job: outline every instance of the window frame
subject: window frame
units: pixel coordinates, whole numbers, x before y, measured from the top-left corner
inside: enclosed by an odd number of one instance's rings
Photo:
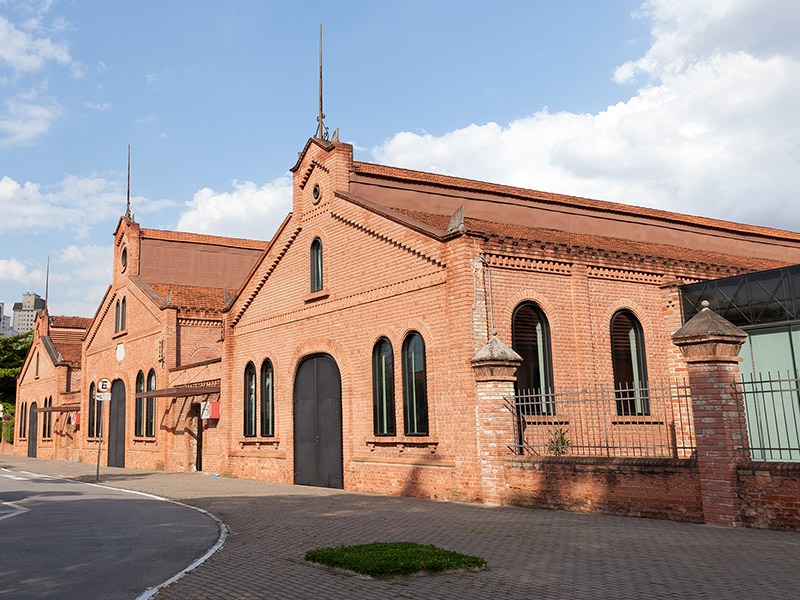
[[[257,393],[256,368],[252,361],[245,366],[243,380],[243,433],[244,437],[249,438],[257,437]]]
[[[321,238],[315,237],[312,242],[310,248],[310,289],[311,293],[322,291],[324,288],[323,265],[323,248]]]
[[[259,387],[260,394],[259,403],[259,433],[261,437],[274,437],[274,368],[272,362],[269,358],[265,358],[261,365],[260,372],[261,379]]]
[[[91,381],[89,388],[89,398],[87,420],[87,437],[92,438],[97,437],[96,432],[96,415],[97,407],[95,383]]]
[[[617,416],[647,416],[651,414],[648,389],[648,381],[644,332],[639,320],[631,310],[623,308],[616,311],[612,316],[609,322],[610,347]],[[619,332],[615,332],[617,322],[623,318],[627,319],[630,324],[627,333],[628,342],[620,344],[622,339]],[[622,381],[629,372],[634,381]]]
[[[401,360],[402,366],[404,420],[404,432],[406,436],[429,436],[429,417],[427,391],[427,372],[425,342],[421,334],[416,331],[411,331],[406,336],[403,343]],[[416,369],[415,351],[411,346],[419,339],[422,369]],[[421,377],[416,374],[421,372]]]
[[[145,389],[145,379],[143,371],[139,370],[136,377],[135,392],[135,400],[134,437],[142,437],[144,434],[144,400],[140,395],[144,393]]]
[[[394,370],[394,356],[392,344],[387,337],[381,337],[376,342],[373,348],[372,357],[373,401],[373,432],[375,436],[396,436],[396,430]],[[383,352],[388,349],[388,353]]]
[[[511,328],[512,338],[512,349],[524,359],[517,369],[514,385],[517,409],[524,415],[556,415],[554,392],[551,337],[550,325],[546,315],[539,305],[532,301],[524,301],[517,305],[512,314]],[[523,317],[521,312],[531,310],[538,322],[535,326],[534,340],[525,339],[521,330],[523,325],[517,321]],[[539,387],[521,387],[520,378],[530,380],[531,385],[538,380]],[[530,350],[535,349],[535,357]]]
[[[144,431],[146,437],[155,437],[155,419],[156,397],[147,397],[145,400],[145,408]],[[148,373],[146,381],[146,392],[156,392],[156,375],[155,370],[151,368]]]

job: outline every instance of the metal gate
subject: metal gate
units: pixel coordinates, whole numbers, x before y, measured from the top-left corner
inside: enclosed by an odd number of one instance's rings
[[[299,367],[294,384],[294,484],[336,488],[343,488],[342,420],[341,401],[341,378],[336,362],[329,355],[317,355],[305,359]]]
[[[125,467],[125,427],[126,403],[125,384],[120,380],[115,380],[112,386],[111,397],[109,410],[108,447],[108,456],[107,465],[111,467]]]
[[[37,458],[37,446],[38,420],[37,405],[35,402],[30,405],[29,414],[28,441],[27,456],[33,458]]]

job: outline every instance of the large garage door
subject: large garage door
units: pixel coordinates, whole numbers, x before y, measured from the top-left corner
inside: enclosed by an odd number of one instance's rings
[[[126,408],[125,385],[121,380],[117,380],[112,384],[111,398],[109,410],[108,460],[108,466],[115,467],[125,467],[125,414]]]
[[[294,387],[294,480],[296,484],[336,488],[343,488],[342,442],[341,389],[340,373],[335,361],[329,355],[317,355],[305,359],[298,369]]]

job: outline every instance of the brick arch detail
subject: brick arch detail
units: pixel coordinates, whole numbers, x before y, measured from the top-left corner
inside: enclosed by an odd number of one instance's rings
[[[547,319],[550,326],[551,336],[551,344],[553,332],[558,331],[561,326],[558,312],[553,304],[545,295],[538,291],[530,289],[523,289],[512,295],[504,304],[499,314],[495,313],[495,325],[498,330],[498,334],[503,340],[502,332],[508,337],[504,340],[510,347],[511,343],[511,327],[513,312],[522,302],[533,302],[541,309]]]
[[[637,302],[629,298],[621,298],[608,306],[602,317],[602,343],[608,348],[610,348],[610,323],[611,319],[615,313],[621,310],[629,311],[640,322],[644,335],[646,348],[651,347],[652,341],[652,334],[654,326],[652,320]]]

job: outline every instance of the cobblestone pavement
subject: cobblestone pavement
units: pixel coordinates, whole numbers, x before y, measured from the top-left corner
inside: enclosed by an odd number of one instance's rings
[[[711,527],[654,520],[462,504],[212,477],[201,475],[102,468],[100,483],[169,497],[211,511],[227,525],[230,534],[224,546],[205,563],[156,595],[157,600],[324,598],[370,599],[379,598],[575,599],[800,598],[800,533]],[[330,570],[304,562],[303,556],[309,548],[376,541],[409,541],[428,543],[487,559],[491,570],[414,576],[385,581]],[[0,466],[94,482],[94,466],[75,463],[0,456]]]

